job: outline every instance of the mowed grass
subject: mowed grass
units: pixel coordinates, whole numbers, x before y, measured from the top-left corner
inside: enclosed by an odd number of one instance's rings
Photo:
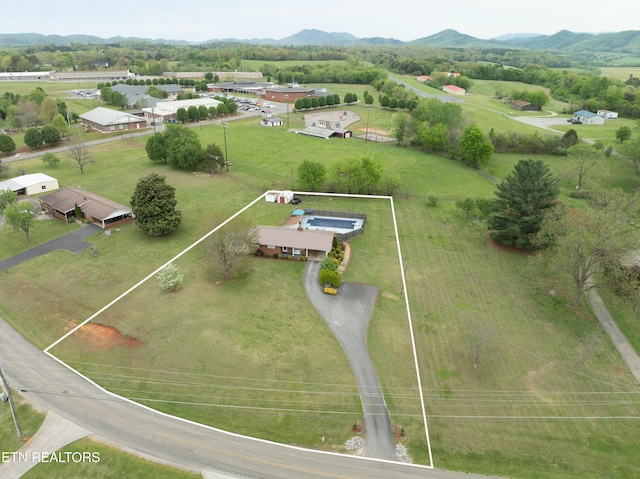
[[[12,397],[17,411],[17,415],[22,433],[23,437],[22,442],[18,437],[10,408],[8,403],[0,403],[0,454],[3,452],[13,452],[18,451],[21,446],[35,434],[45,418],[45,415],[40,413],[34,409],[21,397],[19,393],[12,391]]]
[[[117,479],[125,477],[135,479],[140,479],[152,477],[158,479],[192,479],[201,478],[202,474],[183,470],[145,460],[132,454],[126,453],[87,438],[74,442],[60,449],[58,455],[64,459],[68,452],[73,459],[73,453],[91,453],[93,459],[81,462],[70,461],[65,463],[50,462],[46,463],[39,463],[23,475],[22,479],[66,479],[70,477],[104,479]]]
[[[629,460],[631,451],[640,445],[640,440],[634,432],[638,419],[594,419],[598,418],[636,416],[640,412],[636,401],[638,386],[586,306],[576,314],[569,309],[564,298],[551,295],[536,285],[529,276],[526,257],[517,253],[508,253],[484,240],[480,229],[452,211],[452,205],[429,206],[424,202],[398,201],[398,214],[410,303],[418,347],[431,438],[437,467],[514,477],[602,477],[615,463],[619,477],[634,477],[640,469],[640,460]],[[476,350],[481,352],[477,368],[473,367]],[[612,444],[619,444],[618,451],[612,451]]]
[[[148,163],[141,140],[114,143],[99,149],[100,164],[81,174],[66,165],[55,172],[68,185],[76,184],[126,203],[138,178],[153,171],[163,173],[175,187],[186,222],[172,237],[150,240],[130,225],[108,237],[97,237],[101,255],[54,253],[15,268],[0,278],[0,314],[40,346],[45,346],[159,266],[272,185],[295,186],[295,167],[306,158],[328,165],[334,159],[366,154],[403,179],[405,195],[395,201],[414,329],[436,467],[516,477],[637,477],[640,470],[637,395],[638,387],[586,306],[572,312],[561,293],[555,297],[528,272],[526,258],[491,246],[484,240],[480,226],[469,222],[455,208],[456,199],[492,196],[495,186],[488,178],[452,160],[371,142],[322,140],[259,127],[257,119],[231,122],[227,134],[231,174],[205,178]],[[52,351],[115,391],[169,412],[262,437],[316,447],[324,434],[328,445],[341,445],[361,411],[351,372],[335,340],[306,300],[301,283],[303,264],[251,259],[247,276],[218,284],[209,266],[205,242],[178,260],[187,274],[182,290],[164,294],[153,279],[96,318],[95,322],[119,329],[124,343],[104,348],[89,332],[78,332]],[[353,255],[345,280],[379,285],[380,292],[368,336],[372,358],[394,422],[403,425],[410,452],[416,462],[428,462],[397,252],[391,228],[389,204],[381,200],[305,199],[302,206],[369,212],[366,234],[352,241]],[[292,208],[260,202],[245,214],[256,223],[280,224]],[[592,180],[606,185],[629,184],[624,162],[606,161]],[[490,166],[495,178],[503,178],[520,157],[496,154]],[[224,144],[221,126],[196,127],[204,143]],[[473,369],[471,337],[485,337],[478,368]],[[436,208],[426,204],[429,193],[441,197]],[[571,171],[560,157],[553,171]],[[570,191],[570,180],[562,180],[563,195]]]

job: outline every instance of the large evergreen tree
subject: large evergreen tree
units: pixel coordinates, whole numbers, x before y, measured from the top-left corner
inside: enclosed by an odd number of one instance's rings
[[[140,179],[137,184],[131,200],[132,211],[135,216],[137,225],[144,231],[150,235],[157,236],[168,234],[175,230],[179,225],[182,218],[181,212],[176,209],[177,202],[175,196],[175,188],[166,183],[166,177],[154,173]]]
[[[541,160],[528,159],[519,161],[515,166],[511,175],[498,185],[498,189],[495,193],[497,199],[495,205],[495,211],[488,221],[488,227],[492,231],[491,236],[496,240],[510,246],[514,245],[523,248],[532,248],[531,238],[539,231],[544,213],[554,206],[554,202],[559,192],[556,180],[546,164]]]

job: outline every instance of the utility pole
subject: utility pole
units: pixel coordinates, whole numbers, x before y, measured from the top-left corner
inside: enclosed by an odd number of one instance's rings
[[[22,432],[17,415],[17,413],[13,401],[10,388],[7,382],[3,370],[1,362],[0,365],[0,385],[6,395],[6,400],[8,400],[16,430],[19,439],[22,440],[23,436]],[[2,401],[5,401],[4,397]]]
[[[366,106],[367,110],[367,122],[366,127],[365,142],[366,144],[368,140],[369,130],[369,121],[370,115],[371,105],[368,105]]]
[[[229,168],[228,153],[227,146],[226,131],[228,127],[228,123],[224,120],[222,123],[223,129],[224,139],[225,155],[225,159],[226,171],[228,174]]]

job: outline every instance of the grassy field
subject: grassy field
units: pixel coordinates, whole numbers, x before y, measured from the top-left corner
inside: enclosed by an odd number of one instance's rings
[[[562,295],[548,294],[554,285],[540,283],[529,270],[526,256],[496,247],[484,239],[482,228],[456,211],[455,201],[465,197],[491,197],[496,186],[489,178],[455,161],[393,146],[359,141],[327,141],[260,127],[258,118],[231,122],[227,134],[231,173],[208,178],[151,164],[146,158],[143,139],[116,142],[95,149],[100,164],[87,168],[84,175],[64,164],[53,173],[63,186],[77,185],[127,204],[138,178],[151,172],[163,173],[175,188],[185,222],[175,234],[163,239],[146,238],[132,224],[109,236],[95,236],[101,255],[52,253],[0,275],[0,315],[40,347],[46,346],[263,192],[277,184],[295,188],[295,168],[305,158],[327,164],[337,158],[368,156],[403,179],[403,195],[395,202],[435,463],[436,467],[524,478],[636,478],[640,472],[637,392],[639,388],[585,304],[573,312]],[[206,241],[178,260],[186,274],[184,286],[175,293],[163,293],[153,278],[94,320],[95,325],[67,339],[52,351],[112,390],[168,412],[261,437],[319,448],[324,435],[327,447],[339,447],[362,412],[353,377],[340,348],[308,301],[301,286],[303,264],[252,258],[246,275],[232,282],[220,282],[210,269]],[[416,462],[428,462],[395,241],[391,228],[388,201],[305,198],[302,206],[368,212],[366,235],[352,240],[353,256],[344,280],[379,285],[380,291],[368,337],[372,357],[394,423],[403,424],[410,452]],[[589,182],[607,187],[637,188],[639,180],[628,164],[612,156],[595,168]],[[259,202],[245,214],[255,224],[280,224],[290,213],[291,207]],[[572,166],[565,157],[544,158],[561,179],[562,199],[573,189]],[[496,154],[486,170],[499,181],[521,157]],[[196,127],[203,144],[224,142],[221,126]],[[371,127],[388,128],[394,114],[375,108],[371,110]],[[633,312],[618,303],[613,311],[625,317],[624,328],[634,330]],[[104,342],[105,326],[117,329],[121,335],[117,342]],[[20,162],[27,172],[41,171],[39,159]],[[484,125],[503,115],[489,112],[477,118]],[[14,232],[2,230],[0,244],[15,240]],[[292,128],[302,124],[301,114],[290,114]],[[441,199],[434,208],[425,199],[432,193]],[[474,348],[482,352],[476,369],[471,356]],[[365,118],[365,108],[349,107]]]
[[[90,439],[81,439],[59,450],[63,453],[86,452],[94,454],[99,461],[57,463],[53,462],[38,464],[22,476],[23,479],[66,479],[70,477],[79,478],[112,479],[126,478],[139,479],[152,477],[159,479],[195,479],[203,477],[200,473],[194,473],[147,461],[131,454],[128,454]]]
[[[45,415],[38,412],[22,399],[19,393],[12,391],[12,397],[16,407],[18,417],[24,440],[27,440],[35,434],[45,418]],[[12,414],[8,403],[0,403],[0,453],[17,451],[22,446],[23,442],[18,438]]]

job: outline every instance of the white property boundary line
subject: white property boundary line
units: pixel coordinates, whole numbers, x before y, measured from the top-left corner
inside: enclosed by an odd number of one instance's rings
[[[128,295],[167,266],[181,257],[265,197],[265,192],[206,234],[124,292],[44,349],[43,352],[60,364],[107,394],[157,414],[226,434],[271,444],[275,444],[293,449],[325,454],[342,456],[342,454],[303,448],[238,434],[168,414],[119,395],[107,390],[48,351],[54,347],[91,321],[107,309]],[[408,321],[413,353],[423,420],[428,450],[430,465],[407,464],[407,466],[430,469],[434,469],[432,452],[427,420],[416,346],[405,276],[393,196],[345,194],[309,192],[301,192],[295,191],[296,195],[389,200],[390,204],[399,262]],[[360,456],[352,456],[360,459],[378,462],[396,463],[397,462]]]

